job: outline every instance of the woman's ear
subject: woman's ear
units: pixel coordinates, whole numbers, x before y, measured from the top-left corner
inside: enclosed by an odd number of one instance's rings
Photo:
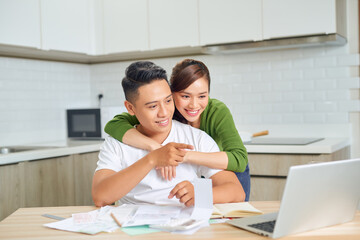
[[[134,115],[135,115],[135,108],[133,104],[126,100],[125,99],[124,104],[129,114]]]

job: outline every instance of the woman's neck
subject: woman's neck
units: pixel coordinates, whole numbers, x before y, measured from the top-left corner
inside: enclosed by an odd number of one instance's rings
[[[188,122],[188,124],[195,128],[198,128],[199,130],[200,126],[200,121],[201,123],[200,118],[198,118],[198,120],[194,122]]]

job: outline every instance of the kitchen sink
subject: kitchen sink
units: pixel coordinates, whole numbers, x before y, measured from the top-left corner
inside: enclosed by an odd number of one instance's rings
[[[0,147],[0,155],[14,153],[22,152],[26,151],[39,150],[44,149],[55,148],[55,147],[37,146],[10,146],[8,147]]]

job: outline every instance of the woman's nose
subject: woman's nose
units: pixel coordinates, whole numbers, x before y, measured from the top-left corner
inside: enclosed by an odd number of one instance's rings
[[[192,108],[196,108],[197,106],[197,102],[196,98],[192,98],[190,101],[189,107]]]

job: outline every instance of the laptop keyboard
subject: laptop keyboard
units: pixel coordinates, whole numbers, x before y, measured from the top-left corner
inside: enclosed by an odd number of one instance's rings
[[[263,222],[249,225],[248,226],[255,228],[271,233],[274,231],[274,227],[276,222],[276,220],[272,220],[274,221]]]

